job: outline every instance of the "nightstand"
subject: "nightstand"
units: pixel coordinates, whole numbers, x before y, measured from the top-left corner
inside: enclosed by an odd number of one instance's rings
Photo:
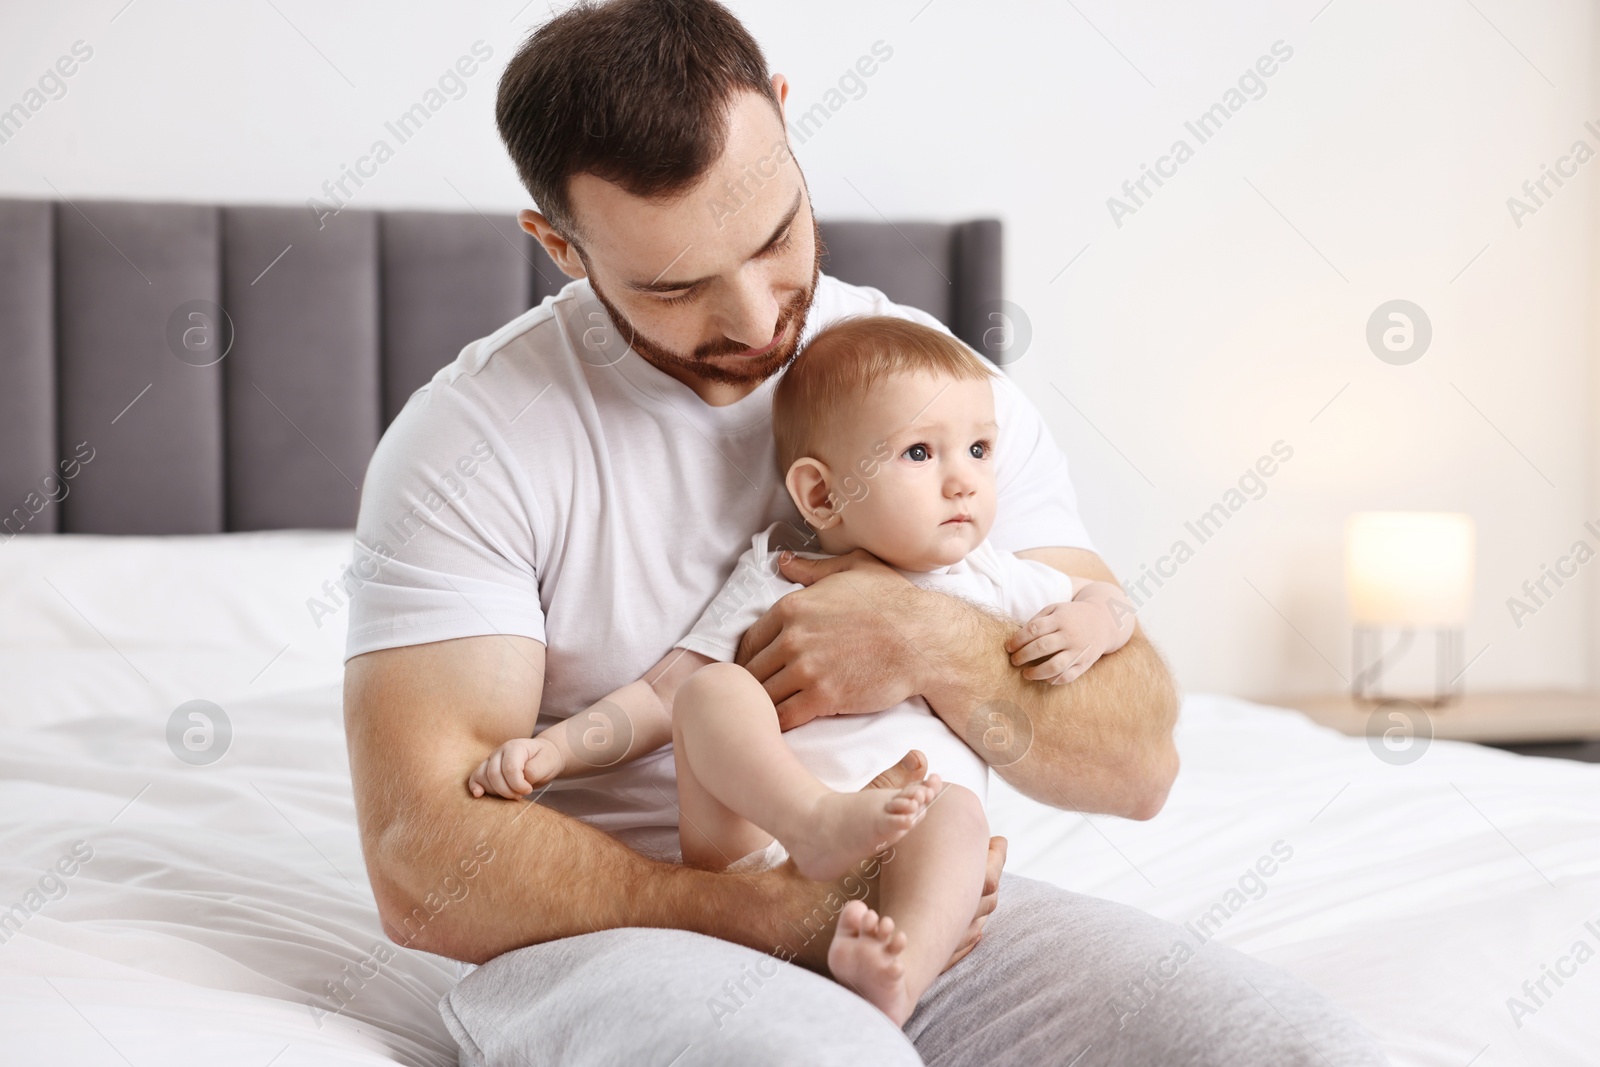
[[[1475,692],[1469,690],[1462,700],[1441,708],[1426,708],[1434,738],[1469,741],[1531,755],[1541,755],[1600,762],[1600,693],[1554,690]],[[1347,693],[1272,698],[1261,702],[1297,710],[1316,722],[1352,736],[1365,736],[1377,702],[1356,701]]]

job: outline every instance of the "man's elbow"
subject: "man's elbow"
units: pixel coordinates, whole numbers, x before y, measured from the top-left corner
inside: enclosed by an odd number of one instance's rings
[[[380,890],[374,877],[374,892],[383,933],[396,945],[474,964],[481,964],[496,954],[470,938],[470,931],[451,914],[456,901],[440,893],[430,893],[420,898],[391,889]]]
[[[1179,769],[1179,756],[1170,736],[1168,734],[1142,754],[1139,767],[1132,776],[1134,787],[1129,798],[1129,809],[1124,813],[1127,818],[1142,821],[1152,819],[1163,809]]]
[[[481,963],[495,955],[471,940],[469,927],[462,922],[460,902],[470,891],[469,883],[453,875],[430,880],[415,860],[416,850],[396,846],[392,840],[369,852],[367,868],[383,933],[396,945],[471,963]],[[411,887],[426,886],[422,891]]]
[[[1127,817],[1143,821],[1153,818],[1163,809],[1179,769],[1179,758],[1173,736],[1180,710],[1181,698],[1170,672],[1152,645],[1143,641],[1148,657],[1145,664],[1148,674],[1144,688],[1146,699],[1140,740],[1129,761],[1128,780],[1132,785],[1131,802]]]

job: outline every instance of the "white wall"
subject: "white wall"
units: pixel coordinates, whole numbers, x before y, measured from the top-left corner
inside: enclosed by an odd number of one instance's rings
[[[1103,553],[1123,578],[1154,562],[1244,471],[1282,439],[1294,456],[1150,601],[1143,616],[1186,687],[1252,694],[1337,688],[1350,667],[1340,571],[1341,523],[1356,509],[1450,509],[1473,513],[1479,528],[1479,596],[1467,637],[1472,687],[1591,684],[1600,643],[1600,565],[1588,566],[1518,630],[1504,602],[1600,518],[1595,442],[1594,181],[1596,160],[1517,227],[1505,202],[1580,137],[1599,150],[1594,8],[1583,0],[1461,0],[1184,3],[974,4],[953,0],[785,4],[735,4],[793,86],[791,104],[809,107],[880,39],[894,55],[799,151],[822,217],[1004,218],[1009,294],[1032,319],[1033,345],[1015,369],[1073,459],[1082,507]],[[354,205],[511,211],[526,202],[493,132],[493,80],[546,3],[353,4],[107,0],[81,5],[7,5],[0,13],[0,107],[7,107],[79,39],[94,55],[0,152],[0,194],[304,203],[481,39],[494,59],[356,194]],[[1367,316],[1394,297],[1421,304],[1434,324],[1432,348],[1408,367],[1380,363],[1364,343]],[[1294,53],[1207,144],[1183,129],[1280,40]],[[1182,136],[1196,151],[1138,212],[1114,223],[1105,201]]]

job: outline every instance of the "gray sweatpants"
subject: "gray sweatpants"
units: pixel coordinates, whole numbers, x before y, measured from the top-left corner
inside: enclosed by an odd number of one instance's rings
[[[511,951],[476,969],[440,1001],[444,1022],[460,1044],[462,1066],[627,1065],[640,1067],[748,1067],[752,1065],[1009,1065],[1082,1067],[1195,1065],[1345,1067],[1387,1064],[1387,1060],[1349,1015],[1304,983],[1281,971],[1213,942],[1196,947],[1194,935],[1129,907],[1069,892],[1035,880],[1005,874],[997,907],[976,950],[935,982],[902,1032],[862,999],[826,978],[742,946],[683,931],[626,927]]]

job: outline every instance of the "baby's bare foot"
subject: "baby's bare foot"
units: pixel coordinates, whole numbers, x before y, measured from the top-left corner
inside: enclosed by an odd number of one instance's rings
[[[796,827],[790,834],[778,836],[804,876],[824,882],[846,874],[854,863],[900,840],[919,820],[942,789],[941,779],[936,775],[901,789],[872,789],[851,793],[829,792],[822,795],[811,810],[796,821]]]
[[[916,1004],[907,987],[901,955],[906,945],[906,935],[894,929],[893,919],[879,915],[859,900],[850,900],[842,911],[828,955],[829,968],[835,979],[880,1009],[898,1026],[904,1026]]]

